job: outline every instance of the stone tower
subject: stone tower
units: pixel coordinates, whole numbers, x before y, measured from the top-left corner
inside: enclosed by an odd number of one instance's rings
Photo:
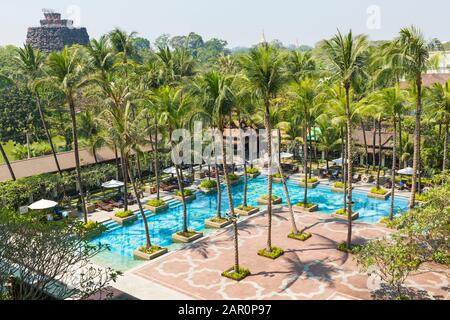
[[[60,51],[67,45],[69,46],[75,44],[85,45],[89,43],[89,36],[86,28],[73,28],[73,21],[69,20],[61,20],[61,14],[48,10],[44,10],[44,15],[45,19],[40,21],[40,27],[32,27],[28,29],[27,40],[26,39],[27,44],[31,44],[34,49],[37,49],[47,53],[55,51]]]

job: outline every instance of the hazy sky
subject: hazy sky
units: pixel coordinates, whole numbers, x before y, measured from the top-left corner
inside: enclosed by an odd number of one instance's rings
[[[0,45],[11,44],[21,45],[26,37],[27,27],[38,25],[42,15],[41,8],[52,8],[60,12],[66,17],[72,18],[86,26],[91,37],[97,37],[117,26],[129,31],[133,30],[152,41],[160,34],[167,33],[174,35],[186,34],[192,31],[199,33],[206,39],[217,37],[228,41],[230,47],[252,45],[259,41],[264,29],[267,40],[278,39],[287,44],[313,44],[322,39],[330,36],[339,28],[346,31],[351,28],[356,32],[369,34],[373,40],[389,39],[395,36],[401,27],[414,24],[420,27],[428,39],[436,37],[444,41],[450,40],[448,19],[450,12],[450,0],[444,0],[297,0],[135,0],[120,1],[113,0],[2,0],[0,12]]]

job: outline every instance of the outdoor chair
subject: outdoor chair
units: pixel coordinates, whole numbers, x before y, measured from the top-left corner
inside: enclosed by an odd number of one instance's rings
[[[335,171],[331,173],[329,180],[332,181],[338,181],[339,179],[339,172],[337,171]]]
[[[103,211],[112,212],[114,209],[115,208],[111,205],[103,202],[99,202],[96,204],[96,208]]]

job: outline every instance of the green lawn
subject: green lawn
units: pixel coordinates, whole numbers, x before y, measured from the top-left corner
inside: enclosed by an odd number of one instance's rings
[[[3,143],[3,147],[7,156],[10,161],[11,162],[17,160],[13,155],[14,143],[13,141],[10,141],[6,143]],[[53,142],[55,146],[56,149],[65,147],[65,142],[64,137],[60,136],[56,136],[54,137],[53,138]],[[4,164],[4,160],[0,153],[0,164]],[[82,139],[80,139],[80,145],[82,145]]]

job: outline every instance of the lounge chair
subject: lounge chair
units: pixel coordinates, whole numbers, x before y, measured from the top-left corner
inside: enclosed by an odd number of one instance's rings
[[[357,182],[361,181],[361,179],[360,174],[356,173],[358,174],[354,174],[353,177],[353,183],[357,183]]]
[[[116,208],[121,209],[125,206],[124,205],[123,202],[118,202],[113,200],[109,200],[111,201],[106,202]]]
[[[97,203],[96,204],[96,208],[103,211],[112,212],[114,210],[114,206],[113,206],[110,204],[108,204],[104,202],[99,202]]]
[[[337,171],[335,171],[331,173],[329,180],[332,181],[338,181],[339,179],[339,172]]]

